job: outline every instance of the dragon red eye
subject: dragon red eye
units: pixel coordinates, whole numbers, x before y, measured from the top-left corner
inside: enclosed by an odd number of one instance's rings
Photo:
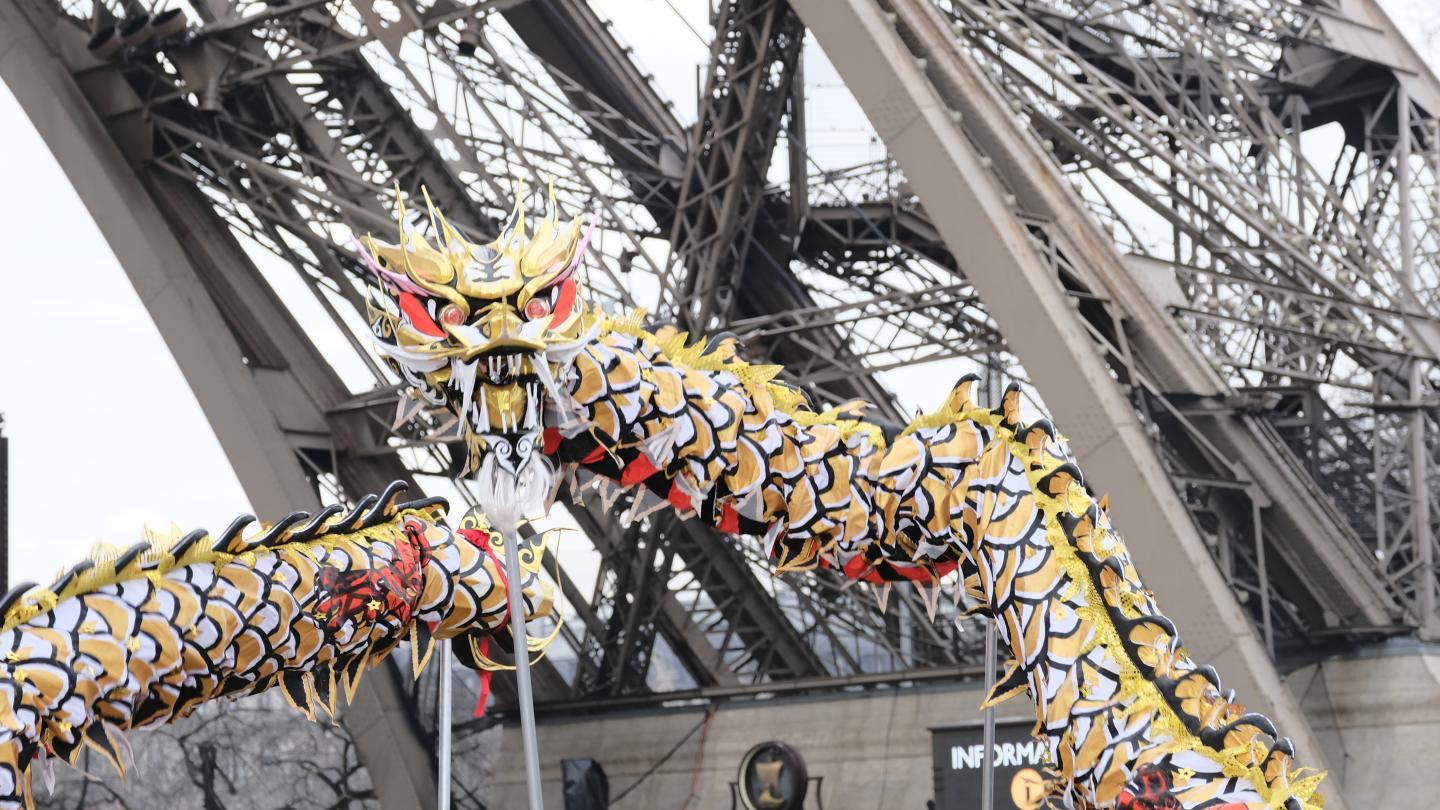
[[[465,316],[458,306],[451,304],[443,308],[440,313],[440,319],[443,323],[454,326],[463,323]]]
[[[525,305],[524,312],[527,318],[531,320],[536,320],[543,317],[548,314],[550,310],[548,302],[539,298],[533,298]]]

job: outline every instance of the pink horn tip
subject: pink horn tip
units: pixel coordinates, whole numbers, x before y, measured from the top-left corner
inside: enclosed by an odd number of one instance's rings
[[[567,273],[578,267],[582,260],[589,242],[598,223],[598,217],[593,214],[589,214],[589,221],[584,234],[577,248],[570,264],[566,269]]]
[[[351,242],[364,262],[374,274],[382,280],[389,282],[401,290],[412,294],[429,295],[424,289],[404,276],[384,269],[378,263],[357,238],[352,235]]]

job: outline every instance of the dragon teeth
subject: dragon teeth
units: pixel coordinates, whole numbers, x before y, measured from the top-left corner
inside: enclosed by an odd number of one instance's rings
[[[537,397],[536,387],[534,383],[530,383],[526,385],[527,400],[525,428],[530,429],[537,427],[536,401]]]

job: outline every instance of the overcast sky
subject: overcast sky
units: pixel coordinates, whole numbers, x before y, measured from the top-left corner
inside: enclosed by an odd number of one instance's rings
[[[7,308],[0,325],[0,406],[10,443],[11,580],[46,580],[100,540],[122,545],[134,542],[142,525],[221,528],[247,507],[246,499],[215,438],[166,347],[91,218],[10,92],[0,85],[0,238],[6,244],[0,278]],[[682,111],[694,103],[693,66],[670,71],[640,45],[649,38],[631,20],[663,20],[677,37],[695,36],[678,25],[667,0],[640,0],[619,17],[621,38],[632,43]],[[1383,4],[1432,60],[1440,40],[1440,16],[1435,0],[1387,0]],[[830,137],[842,140],[848,127],[828,121]],[[606,2],[612,14],[622,4]]]

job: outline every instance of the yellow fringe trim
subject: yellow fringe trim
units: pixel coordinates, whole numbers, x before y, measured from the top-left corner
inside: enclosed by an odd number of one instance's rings
[[[183,557],[178,559],[169,552],[180,538],[173,535],[156,542],[124,571],[117,571],[114,564],[120,552],[112,547],[97,548],[90,557],[95,566],[79,576],[59,594],[48,588],[37,588],[30,591],[6,612],[0,626],[0,632],[7,631],[53,609],[60,601],[94,592],[104,587],[141,576],[157,579],[176,569],[192,564],[209,563],[220,565],[236,562],[249,566],[255,565],[256,551],[233,554],[214,549],[214,539],[208,536],[193,544]],[[349,533],[325,535],[301,543],[281,542],[260,551],[267,552],[293,551],[314,559],[316,548],[332,549],[337,543],[348,542],[363,545],[378,541],[394,542],[404,537],[399,527],[405,518],[413,514],[434,521],[436,507],[401,510],[384,523]],[[332,525],[344,515],[337,515],[326,523]],[[256,531],[267,529],[262,523]]]
[[[854,433],[865,433],[878,448],[887,446],[883,432],[878,426],[845,416],[858,414],[864,403],[855,401],[818,413],[812,411],[805,396],[796,388],[774,380],[784,370],[782,365],[751,364],[734,356],[733,347],[727,344],[708,351],[705,338],[689,344],[689,332],[669,330],[658,333],[649,331],[642,325],[647,313],[642,308],[623,316],[611,316],[601,322],[601,333],[617,332],[646,342],[663,353],[670,364],[689,370],[732,373],[753,396],[767,395],[775,409],[789,417],[801,426],[828,425],[836,427],[842,440],[848,440]]]

